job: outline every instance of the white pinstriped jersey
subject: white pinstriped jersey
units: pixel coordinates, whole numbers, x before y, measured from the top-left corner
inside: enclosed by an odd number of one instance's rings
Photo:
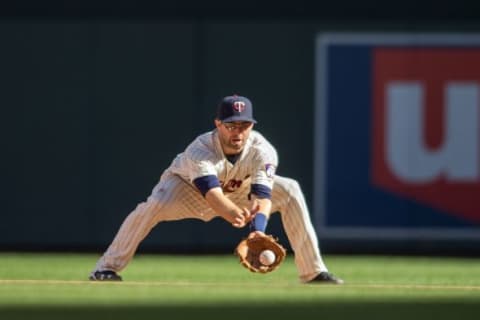
[[[200,135],[188,146],[184,152],[178,155],[166,171],[177,175],[192,184],[195,179],[203,176],[214,175],[218,178],[225,194],[238,191],[242,191],[246,188],[249,188],[251,184],[260,184],[272,189],[275,170],[278,164],[278,157],[275,149],[259,132],[252,130],[239,159],[233,164],[229,162],[223,153],[216,128],[213,131]]]
[[[271,188],[272,212],[280,212],[284,229],[295,253],[295,260],[301,282],[309,281],[321,272],[328,271],[319,252],[318,242],[301,188],[295,180],[275,175],[274,170],[278,163],[276,150],[262,135],[255,131],[251,132],[240,157],[233,165],[227,160],[222,151],[217,131],[213,130],[198,137],[188,146],[184,152],[178,155],[164,173],[147,201],[139,204],[124,221],[110,246],[97,263],[94,270],[112,270],[117,272],[125,268],[133,256],[139,244],[156,224],[165,221],[193,218],[209,221],[217,215],[197,190],[193,182],[197,178],[210,175],[217,176],[227,197],[236,203],[247,206],[248,200],[244,195],[249,193],[251,184],[260,184]]]

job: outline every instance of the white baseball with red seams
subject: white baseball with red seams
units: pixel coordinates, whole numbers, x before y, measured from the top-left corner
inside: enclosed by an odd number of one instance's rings
[[[265,250],[261,252],[259,256],[259,260],[263,265],[268,266],[272,265],[275,261],[276,257],[274,252],[271,250]]]

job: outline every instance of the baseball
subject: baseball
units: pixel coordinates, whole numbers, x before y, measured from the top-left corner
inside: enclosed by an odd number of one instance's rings
[[[275,256],[274,252],[270,250],[265,250],[260,253],[259,260],[263,265],[268,266],[274,263],[276,257]]]

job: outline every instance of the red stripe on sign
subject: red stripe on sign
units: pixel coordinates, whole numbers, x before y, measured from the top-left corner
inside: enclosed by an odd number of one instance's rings
[[[480,203],[477,199],[480,194],[480,48],[388,48],[380,47],[373,50],[372,87],[373,91],[372,158],[372,181],[376,186],[451,214],[462,217],[470,221],[480,222]]]

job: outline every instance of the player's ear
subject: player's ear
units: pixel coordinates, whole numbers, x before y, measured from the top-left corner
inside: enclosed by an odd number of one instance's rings
[[[221,126],[222,122],[220,120],[216,119],[214,121],[216,127],[219,128]]]

